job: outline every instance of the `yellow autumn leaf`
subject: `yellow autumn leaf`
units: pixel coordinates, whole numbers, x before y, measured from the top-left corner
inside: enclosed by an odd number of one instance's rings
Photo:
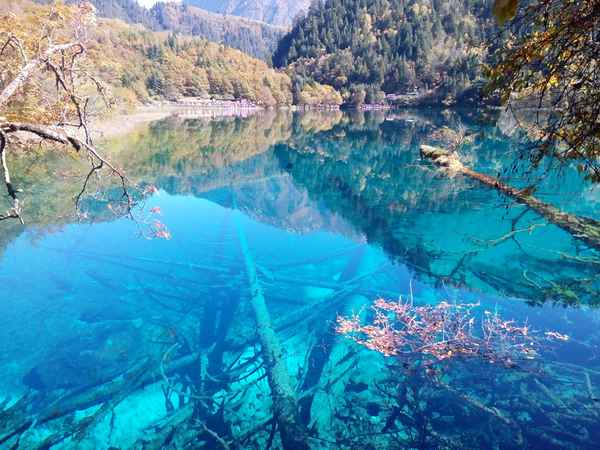
[[[497,20],[502,25],[508,20],[512,19],[516,13],[518,4],[518,0],[495,0],[493,7],[493,13]]]

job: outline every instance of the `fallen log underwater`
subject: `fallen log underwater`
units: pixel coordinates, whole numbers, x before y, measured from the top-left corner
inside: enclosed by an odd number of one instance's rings
[[[309,352],[305,372],[305,376],[301,388],[302,392],[316,391],[311,395],[304,396],[300,403],[301,409],[301,417],[304,423],[321,434],[330,431],[333,412],[328,397],[330,395],[343,395],[345,383],[333,389],[333,382],[329,388],[331,392],[318,392],[317,387],[326,384],[325,378],[329,377],[332,373],[325,373],[327,367],[332,371],[347,354],[346,351],[345,342],[340,342],[340,336],[334,332],[335,315],[339,313],[337,308],[327,314],[322,315],[333,325],[323,327],[317,334],[313,345]],[[343,287],[335,291],[329,298],[332,300],[337,297],[345,301],[341,308],[344,314],[350,314],[367,306],[369,302],[369,298],[355,291],[360,287],[360,281],[371,277],[382,269],[381,265],[377,265],[373,271],[373,262],[369,256],[369,249],[365,246],[358,247],[349,257],[345,267],[340,276],[339,284]],[[349,360],[348,364],[352,366],[354,362]],[[315,409],[315,399],[318,403]]]
[[[260,342],[262,355],[272,396],[274,417],[278,426],[283,447],[286,450],[308,450],[310,447],[308,443],[308,431],[301,423],[299,419],[299,409],[295,394],[283,355],[283,351],[279,340],[272,325],[261,284],[258,278],[256,266],[249,248],[244,228],[238,216],[235,220],[238,237],[246,271],[251,296],[250,303],[256,323],[257,333]]]
[[[67,416],[77,411],[89,408],[96,405],[110,401],[116,396],[125,391],[129,393],[160,380],[159,367],[152,361],[147,359],[138,362],[120,375],[104,383],[93,386],[87,386],[71,392],[57,399],[36,415],[29,414],[28,403],[36,399],[28,397],[23,397],[23,402],[19,401],[4,411],[0,410],[0,444],[6,443],[9,439],[26,431],[28,428]],[[170,374],[194,363],[198,360],[199,354],[192,353],[175,360],[164,369],[166,373]]]
[[[538,199],[526,190],[521,190],[507,184],[494,177],[477,172],[465,166],[460,160],[456,153],[437,147],[426,145],[420,145],[421,156],[431,161],[445,170],[449,175],[460,174],[478,181],[483,184],[499,191],[520,203],[527,206],[549,221],[570,234],[575,238],[584,242],[595,249],[600,250],[600,222],[590,218],[572,215],[564,212],[553,206]]]

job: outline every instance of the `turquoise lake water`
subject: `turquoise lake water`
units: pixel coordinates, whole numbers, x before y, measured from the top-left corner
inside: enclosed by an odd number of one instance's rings
[[[224,448],[253,449],[282,448],[251,301],[256,290],[248,284],[247,261],[250,253],[298,409],[296,420],[305,431],[308,444],[315,449],[475,448],[600,449],[600,261],[599,253],[534,212],[463,176],[447,177],[419,156],[419,144],[438,144],[436,130],[466,128],[470,136],[459,152],[469,166],[523,188],[536,179],[538,198],[570,213],[600,220],[600,188],[586,183],[571,169],[537,180],[541,172],[525,173],[523,164],[509,171],[519,152],[522,136],[508,136],[474,112],[331,113],[294,113],[265,112],[249,118],[185,120],[174,117],[145,125],[126,136],[109,140],[104,146],[133,181],[159,188],[137,213],[138,222],[109,214],[105,199],[87,198],[87,220],[75,221],[70,184],[82,182],[80,177],[56,177],[70,162],[47,157],[48,177],[27,171],[17,180],[32,197],[26,226],[0,222],[0,279],[3,285],[0,309],[0,448]],[[440,363],[441,384],[393,357],[382,356],[333,333],[336,316],[358,312],[368,317],[370,304],[378,298],[396,299],[412,290],[415,303],[480,302],[479,310],[495,311],[541,332],[550,330],[569,335],[569,341],[542,343],[535,358],[511,368],[472,359],[456,359]],[[147,239],[139,233],[157,217],[169,230],[171,240]],[[26,158],[18,167],[33,167]],[[239,238],[248,243],[245,256]]]

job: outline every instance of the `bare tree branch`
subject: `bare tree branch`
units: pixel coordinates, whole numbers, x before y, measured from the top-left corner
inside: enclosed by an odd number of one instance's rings
[[[6,48],[10,47],[18,51],[23,62],[23,64],[27,64],[28,60],[21,42],[16,36],[11,34],[5,43],[0,50],[0,56],[4,54]]]
[[[112,175],[118,176],[121,182],[122,193],[122,197],[126,202],[126,212],[129,216],[133,207],[133,200],[127,188],[129,183],[125,175],[117,168],[99,153],[97,149],[86,142],[62,129],[39,125],[23,123],[8,122],[4,123],[0,123],[0,132],[4,139],[0,142],[6,142],[6,134],[17,132],[25,132],[33,134],[45,140],[65,145],[70,145],[77,151],[86,150],[90,157],[92,162],[92,168],[85,180],[83,189],[77,197],[76,202],[78,204],[91,176],[103,167],[109,168]],[[16,198],[16,190],[15,195],[10,197]],[[9,173],[6,169],[5,175]],[[10,196],[12,191],[8,191]]]
[[[19,89],[28,81],[39,67],[48,62],[50,57],[56,53],[61,51],[65,51],[74,48],[83,48],[82,44],[75,42],[71,43],[51,46],[40,56],[28,62],[19,73],[0,93],[0,108],[4,107],[8,101],[15,93]]]
[[[29,42],[25,36],[22,41],[11,32],[4,33],[4,42],[0,42],[0,57],[6,56],[6,50],[11,49],[18,53],[22,62],[11,80],[0,92],[0,112],[5,109],[20,90],[28,85],[37,83],[40,77],[50,73],[55,84],[57,98],[48,117],[44,118],[44,123],[38,123],[36,117],[12,121],[0,116],[0,122],[2,165],[7,191],[12,203],[11,209],[0,219],[17,218],[23,222],[21,215],[21,206],[17,197],[17,191],[10,182],[10,175],[6,161],[6,150],[8,143],[8,135],[15,133],[28,133],[49,142],[68,146],[87,157],[90,167],[80,191],[75,197],[75,209],[78,213],[81,201],[89,186],[92,177],[99,174],[102,169],[108,169],[108,173],[119,178],[122,193],[118,213],[126,215],[135,220],[132,213],[134,202],[129,190],[129,182],[122,171],[105,158],[94,145],[91,128],[88,120],[89,108],[93,103],[82,87],[89,82],[101,97],[106,105],[111,107],[102,82],[89,73],[79,62],[85,59],[86,49],[84,44],[87,26],[95,21],[95,9],[91,4],[83,2],[75,9],[75,21],[62,24],[71,38],[71,42],[54,44],[54,31],[60,28],[54,25],[55,12],[52,6],[47,23],[42,27],[41,36]],[[25,51],[29,48],[37,48],[37,55],[28,57]],[[14,57],[5,63],[9,66],[15,65]]]

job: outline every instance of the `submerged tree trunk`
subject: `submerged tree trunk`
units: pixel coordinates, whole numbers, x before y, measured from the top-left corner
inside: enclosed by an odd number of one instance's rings
[[[463,165],[456,154],[438,147],[426,145],[421,145],[420,150],[422,156],[432,161],[439,166],[444,168],[449,174],[461,174],[469,177],[497,190],[534,210],[549,221],[566,231],[576,238],[596,249],[600,250],[600,222],[590,218],[577,216],[566,213],[551,205],[541,201],[525,190],[520,190],[504,183],[498,179],[475,171]]]
[[[241,250],[244,260],[251,296],[250,301],[257,328],[257,333],[261,346],[261,350],[273,401],[274,416],[279,428],[282,443],[285,450],[306,450],[310,448],[307,441],[308,436],[307,431],[300,423],[298,416],[298,406],[291,380],[286,367],[280,342],[273,328],[261,285],[258,279],[254,260],[249,249],[244,229],[238,216],[236,219],[236,226]]]
[[[341,367],[341,362],[347,355],[347,347],[332,327],[324,326],[317,336],[308,356],[305,379],[302,385],[302,392],[308,392],[320,383],[325,387],[334,377],[334,372],[343,373],[346,369],[345,365]],[[344,270],[340,275],[339,284],[342,288],[332,294],[330,298],[336,297],[341,294],[344,301],[343,314],[351,314],[359,310],[369,303],[369,298],[355,291],[361,286],[359,282],[349,286],[344,284],[360,277],[366,273],[372,273],[373,263],[366,245],[356,249],[351,255]],[[317,431],[327,434],[331,431],[331,421],[334,413],[328,401],[331,392],[324,392],[318,391],[313,394],[305,396],[301,402],[301,419],[307,424],[315,423]],[[339,382],[339,389],[331,385],[330,390],[342,395],[345,384]],[[348,360],[348,364],[352,364],[353,360]],[[331,371],[324,371],[327,367]],[[317,406],[313,408],[316,400]]]
[[[19,401],[4,411],[0,408],[0,448],[12,437],[20,434],[35,424],[40,424],[64,417],[78,410],[82,410],[104,402],[111,402],[125,391],[130,392],[157,381],[160,377],[159,370],[155,368],[156,362],[149,359],[145,359],[138,362],[125,372],[111,380],[96,386],[73,390],[49,405],[35,416],[31,415],[28,408],[29,403],[40,400],[33,397],[23,397],[24,402]],[[170,364],[165,370],[167,374],[177,371],[192,364],[197,361],[199,355],[195,353],[184,356]],[[88,423],[85,419],[77,426],[84,429]]]

